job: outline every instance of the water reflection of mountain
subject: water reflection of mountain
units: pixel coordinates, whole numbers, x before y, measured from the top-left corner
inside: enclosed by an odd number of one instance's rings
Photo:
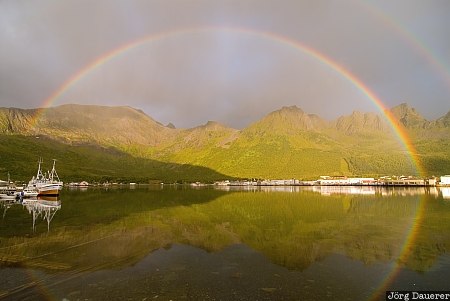
[[[402,264],[416,270],[425,271],[433,265],[437,257],[446,253],[450,245],[450,223],[446,221],[450,210],[447,202],[435,198],[430,194],[405,194],[401,191],[382,194],[331,194],[324,196],[312,190],[293,193],[284,193],[269,191],[241,191],[233,193],[212,190],[198,191],[186,190],[130,191],[116,191],[74,192],[65,196],[65,209],[52,224],[52,231],[45,236],[23,238],[27,245],[14,245],[14,239],[5,239],[0,242],[0,247],[14,246],[9,249],[10,255],[21,254],[30,257],[43,255],[49,261],[64,262],[67,267],[83,267],[90,271],[107,267],[121,267],[135,263],[151,251],[176,243],[191,245],[213,252],[237,243],[244,244],[263,254],[274,263],[291,269],[302,270],[332,254],[339,253],[366,263],[385,262],[397,260],[419,211],[423,211],[414,242],[410,247],[412,256],[408,257]]]

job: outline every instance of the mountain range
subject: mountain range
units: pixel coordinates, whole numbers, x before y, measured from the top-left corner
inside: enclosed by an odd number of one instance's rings
[[[372,113],[357,112],[328,121],[316,115],[307,113],[295,106],[284,107],[267,115],[244,129],[234,129],[213,121],[197,127],[188,129],[177,129],[172,123],[165,126],[139,110],[129,107],[112,107],[89,105],[63,105],[44,109],[0,108],[0,178],[9,171],[24,180],[33,175],[35,162],[42,156],[47,162],[56,157],[61,176],[73,180],[87,179],[93,181],[132,179],[138,181],[160,180],[167,181],[209,181],[228,178],[314,178],[320,175],[349,175],[372,176],[398,174],[418,175],[416,167],[404,146],[400,141],[383,115]],[[450,112],[440,118],[430,121],[421,116],[415,109],[404,103],[391,109],[389,113],[407,133],[417,152],[417,156],[428,176],[450,173]]]

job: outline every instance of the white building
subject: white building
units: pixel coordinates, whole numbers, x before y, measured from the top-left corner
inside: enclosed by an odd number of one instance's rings
[[[450,186],[450,175],[444,175],[446,176],[441,176],[440,184],[443,185]]]
[[[376,180],[373,178],[349,178],[351,185],[372,185],[376,184]]]
[[[376,180],[373,178],[347,178],[341,177],[335,178],[331,177],[321,176],[316,182],[320,185],[372,185],[376,184]]]

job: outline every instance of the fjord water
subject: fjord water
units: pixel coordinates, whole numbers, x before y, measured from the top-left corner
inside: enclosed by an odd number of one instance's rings
[[[147,186],[135,189],[113,189],[63,190],[59,200],[39,200],[26,203],[0,202],[3,215],[0,224],[0,299],[17,300],[384,300],[385,290],[447,290],[450,276],[450,203],[446,191],[435,188],[402,188],[388,189],[365,187],[288,187],[249,189],[192,188],[185,186]]]

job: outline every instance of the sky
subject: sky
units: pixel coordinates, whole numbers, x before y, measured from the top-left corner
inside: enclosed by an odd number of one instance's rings
[[[339,0],[246,0],[213,1],[189,0],[98,0],[94,1],[82,0],[0,0],[0,107],[37,108],[71,103],[116,106],[130,106],[141,110],[163,124],[172,123],[178,127],[194,127],[212,120],[237,128],[245,127],[282,106],[296,105],[304,111],[329,120],[358,111],[380,113],[380,107],[365,93],[370,90],[387,109],[406,102],[429,120],[441,117],[450,110],[450,0],[379,0],[375,1]]]

